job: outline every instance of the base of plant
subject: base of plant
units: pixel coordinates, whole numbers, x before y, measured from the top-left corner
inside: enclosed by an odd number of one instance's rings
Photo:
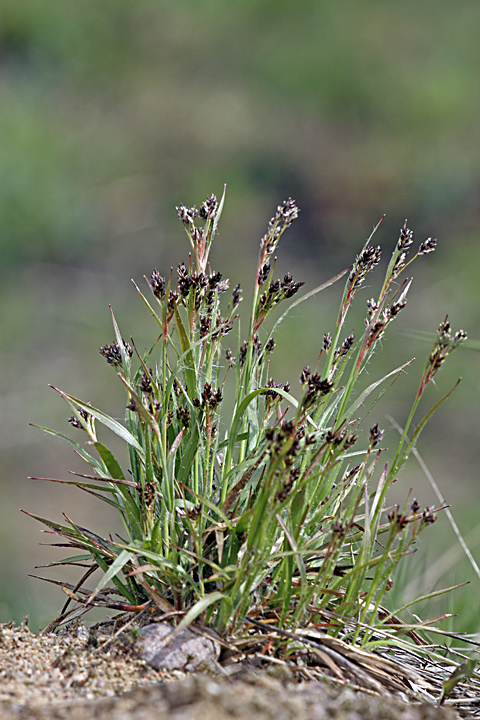
[[[130,644],[134,655],[147,660],[156,670],[170,672],[198,672],[233,679],[252,671],[257,672],[264,671],[285,683],[290,682],[327,681],[336,685],[346,685],[355,690],[376,695],[395,697],[410,703],[429,703],[453,708],[465,718],[477,708],[480,691],[480,674],[474,671],[472,661],[461,663],[455,653],[446,654],[443,646],[427,645],[415,631],[405,628],[404,641],[398,642],[398,631],[392,633],[390,639],[396,642],[372,651],[329,635],[327,629],[332,620],[325,619],[325,628],[308,627],[289,632],[276,627],[274,617],[246,620],[243,633],[226,640],[207,627],[194,623],[187,629],[178,632],[174,617],[161,613],[151,604],[136,612],[123,612],[108,621],[102,621],[88,628],[89,642],[100,649],[117,642]],[[165,635],[158,647],[144,654],[143,632],[171,622],[170,633]],[[41,633],[47,634],[62,623],[59,617]],[[207,658],[203,652],[206,641],[216,648]],[[200,650],[197,656],[192,637],[200,640]],[[161,651],[165,660],[164,665],[158,664]],[[391,618],[399,626],[404,625],[399,618]],[[385,635],[378,634],[377,640],[385,640]],[[77,621],[68,625],[77,628]]]

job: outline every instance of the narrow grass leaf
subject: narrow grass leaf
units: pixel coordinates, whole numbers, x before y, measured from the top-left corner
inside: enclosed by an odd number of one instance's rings
[[[113,310],[111,305],[109,305],[115,335],[117,344],[120,351],[121,356],[122,360],[122,366],[124,373],[125,378],[129,381],[130,369],[130,358],[128,357],[124,343],[124,341],[114,315]]]
[[[437,402],[416,426],[411,438],[407,445],[407,447],[400,458],[392,469],[392,474],[396,474],[401,466],[404,464],[415,445],[421,432],[432,416],[440,407],[453,393],[456,389],[461,381],[461,379],[459,379],[451,390]]]
[[[30,476],[28,479],[34,480],[38,480],[55,483],[72,485],[83,489],[90,488],[90,489],[108,493],[113,493],[115,492],[114,488],[107,486],[102,486],[98,484],[88,483],[82,481],[76,480],[57,479],[53,478],[39,477]],[[101,498],[104,500],[106,498]]]
[[[35,427],[47,433],[70,444],[81,458],[101,475],[105,475],[104,469],[101,463],[99,463],[98,459],[89,454],[81,445],[67,436],[61,433],[42,426],[31,424],[32,427]]]
[[[125,427],[115,420],[98,409],[69,394],[65,393],[57,388],[53,388],[65,399],[85,410],[92,415],[121,439],[123,440],[137,451],[142,459],[144,459],[144,450],[135,438]]]
[[[390,377],[394,376],[393,380],[378,397],[376,401],[378,401],[390,388],[403,372],[413,361],[413,359],[408,361],[385,375],[382,378],[368,386],[352,404],[348,409],[346,417],[351,417],[356,412],[358,408],[362,406],[370,395],[374,392],[374,390],[385,382]],[[369,409],[366,414],[368,415],[375,404],[375,402]]]
[[[219,591],[215,591],[206,595],[199,600],[188,610],[183,618],[173,631],[173,637],[174,637],[187,628],[203,613],[213,604],[217,603],[225,597],[225,595]]]
[[[273,336],[275,332],[291,311],[304,302],[319,293],[331,286],[344,276],[350,269],[350,267],[345,269],[317,287],[306,293],[296,300],[292,302],[279,318],[278,318],[269,334],[269,338]]]
[[[471,677],[478,663],[478,659],[470,658],[459,665],[443,683],[443,687],[441,695],[439,699],[439,704],[442,705],[446,699],[452,692],[455,687],[461,682]]]
[[[132,282],[134,286],[141,298],[150,313],[163,332],[163,324],[161,320],[153,309],[150,304],[137,285],[133,279]]]
[[[93,592],[87,600],[87,604],[92,603],[97,594],[115,577],[122,571],[125,566],[131,559],[135,553],[127,550],[122,550],[122,551],[111,564],[96,586]]]
[[[104,463],[112,479],[117,480],[121,480],[125,481],[125,477],[118,462],[112,452],[102,443],[97,441],[94,446]]]
[[[307,583],[307,580],[305,568],[302,557],[296,542],[292,534],[287,527],[285,523],[279,514],[276,514],[275,516],[285,535],[292,549],[296,564],[300,574],[301,582],[301,586],[305,587]]]
[[[197,397],[197,382],[195,365],[191,345],[179,312],[177,306],[175,306],[175,319],[177,326],[181,346],[185,359],[185,373],[189,394],[191,398]]]

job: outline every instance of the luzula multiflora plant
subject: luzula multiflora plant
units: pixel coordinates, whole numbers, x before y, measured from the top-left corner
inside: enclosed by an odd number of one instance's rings
[[[430,237],[412,254],[413,233],[404,224],[390,260],[378,298],[367,300],[365,326],[357,337],[343,332],[346,316],[367,276],[380,262],[381,250],[369,238],[350,268],[291,304],[273,326],[265,320],[297,293],[303,284],[288,274],[275,280],[275,255],[280,238],[299,213],[291,198],[279,206],[262,240],[254,282],[253,303],[246,335],[232,340],[234,327],[239,328],[240,285],[229,291],[229,282],[210,268],[209,255],[223,205],[212,194],[199,209],[179,206],[177,211],[190,243],[189,261],[163,277],[155,268],[148,279],[150,298],[134,285],[158,329],[152,347],[142,354],[133,339],[125,340],[114,318],[115,341],[100,350],[126,393],[124,425],[90,404],[59,391],[72,410],[71,424],[85,433],[84,442],[47,430],[68,441],[92,469],[72,483],[115,507],[123,520],[124,535],[104,538],[67,520],[66,525],[36,517],[76,553],[63,561],[87,569],[77,587],[64,589],[77,603],[139,610],[149,604],[190,622],[197,618],[227,638],[239,633],[247,620],[267,618],[285,630],[319,622],[330,631],[366,644],[386,616],[380,606],[399,559],[408,551],[418,534],[435,519],[435,511],[410,498],[403,508],[386,508],[386,493],[409,455],[426,421],[445,398],[414,425],[417,408],[425,391],[450,352],[467,336],[461,331],[453,334],[447,319],[442,321],[396,452],[388,465],[381,461],[383,430],[373,420],[363,450],[359,440],[366,417],[410,361],[364,387],[363,372],[387,329],[405,305],[411,279],[402,277],[413,260],[436,249]],[[319,339],[318,363],[300,370],[299,394],[269,377],[269,358],[275,347],[274,334],[287,311],[345,275],[347,279],[334,329]],[[129,452],[119,461],[96,435],[99,423],[118,436]],[[89,576],[99,568],[102,574],[95,589],[83,587]]]

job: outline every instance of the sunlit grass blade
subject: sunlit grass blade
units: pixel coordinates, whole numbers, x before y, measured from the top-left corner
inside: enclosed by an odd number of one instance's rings
[[[203,613],[212,605],[217,603],[225,597],[225,595],[219,591],[215,591],[206,595],[196,602],[186,613],[175,629],[174,633],[178,634],[182,631],[187,628]]]

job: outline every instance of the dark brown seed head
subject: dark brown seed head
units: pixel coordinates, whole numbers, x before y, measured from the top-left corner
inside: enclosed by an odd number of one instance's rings
[[[275,347],[275,341],[273,337],[271,337],[265,345],[265,352],[269,354],[272,353]]]
[[[184,406],[180,406],[177,410],[177,417],[183,427],[187,428],[189,427],[190,419],[190,413],[188,407]]]
[[[350,469],[346,474],[343,479],[345,481],[351,480],[354,476],[358,474],[362,467],[361,465],[357,465]]]
[[[102,356],[104,356],[107,361],[107,363],[113,366],[120,365],[122,361],[122,357],[121,353],[120,348],[117,342],[115,342],[110,345],[106,345],[102,347],[99,351]],[[128,357],[133,357],[133,350],[129,344],[124,339],[123,342],[125,353]]]
[[[375,247],[368,245],[355,260],[349,277],[349,281],[354,289],[358,288],[363,282],[367,274],[373,267],[379,263],[381,256],[381,250],[380,246]]]
[[[427,238],[420,246],[419,250],[418,251],[418,255],[423,255],[434,251],[436,248],[437,239],[435,238]]]
[[[376,301],[372,298],[371,299],[367,301],[367,307],[370,318],[377,310],[378,308],[378,305]]]
[[[85,430],[85,429],[82,424],[78,419],[77,417],[73,416],[68,419],[68,421],[74,428],[79,429]],[[80,408],[78,412],[79,412],[80,416],[86,421],[91,417],[89,413],[82,408]]]
[[[154,503],[156,494],[155,485],[151,482],[146,482],[142,494],[142,499],[144,503],[147,507],[151,507]]]
[[[187,268],[183,262],[177,267],[178,279],[177,287],[179,292],[182,297],[187,297],[189,293],[193,283],[191,278],[188,273]]]
[[[211,317],[208,315],[202,315],[200,318],[200,337],[204,337],[209,333],[211,324]]]
[[[377,446],[383,438],[384,430],[379,428],[378,424],[375,424],[370,430],[370,439],[369,441],[372,448]]]
[[[181,204],[176,208],[178,216],[182,222],[186,227],[194,224],[195,217],[199,216],[195,206],[188,208]]]
[[[427,507],[422,514],[422,521],[426,524],[432,524],[436,521],[436,516],[432,508]]]
[[[178,302],[178,296],[176,292],[172,291],[169,292],[168,303],[168,310],[173,313]]]
[[[278,222],[282,222],[285,228],[291,225],[298,216],[299,210],[294,200],[290,196],[288,200],[284,201],[281,206],[278,206],[275,218]]]
[[[218,272],[212,272],[208,278],[208,284],[210,289],[215,289],[219,284],[222,279],[222,273]]]
[[[302,385],[306,384],[308,381],[311,373],[310,370],[309,366],[305,366],[302,371],[300,378],[300,381]]]
[[[233,309],[235,309],[239,304],[242,300],[242,295],[241,297],[242,292],[241,287],[238,283],[232,293],[232,297]]]
[[[248,343],[246,340],[241,346],[239,352],[239,357],[240,365],[244,365],[245,364],[248,348]]]
[[[416,515],[419,512],[420,508],[420,503],[415,499],[414,499],[411,505],[411,512]]]
[[[353,345],[355,338],[353,332],[348,336],[347,336],[343,342],[342,343],[340,351],[340,356],[345,356],[349,351]]]
[[[154,294],[158,299],[162,300],[165,295],[165,280],[155,268],[151,273],[150,282],[151,287]]]
[[[213,194],[205,200],[197,214],[202,218],[206,220],[212,218],[216,215],[218,208],[217,197]]]
[[[402,309],[406,306],[406,300],[404,299],[396,302],[392,304],[388,310],[388,315],[389,319],[390,319],[396,316],[400,311]]]
[[[269,275],[270,271],[270,265],[267,261],[260,269],[258,276],[258,283],[259,285],[263,285],[266,281]]]
[[[396,259],[392,270],[392,274],[394,278],[396,278],[403,268],[404,268],[407,256],[407,252],[401,252],[397,257]]]
[[[225,354],[226,358],[231,366],[235,366],[236,362],[236,358],[233,354],[231,350],[232,349],[227,348],[225,352]]]
[[[145,371],[143,374],[140,383],[140,389],[143,393],[147,394],[151,394],[153,391],[151,381],[151,373],[152,371],[150,369],[150,375],[148,375]]]
[[[407,249],[413,242],[413,231],[407,228],[407,221],[406,219],[404,225],[400,232],[399,239],[397,245],[397,251],[401,252]]]

